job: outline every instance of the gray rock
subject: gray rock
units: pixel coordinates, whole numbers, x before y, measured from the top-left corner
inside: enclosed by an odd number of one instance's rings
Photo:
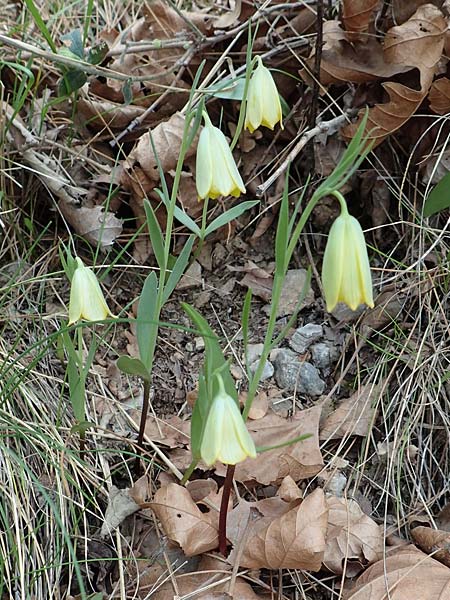
[[[249,366],[250,371],[254,374],[258,368],[259,362],[264,346],[261,342],[257,344],[248,344],[247,351],[247,359]],[[270,361],[266,360],[261,377],[261,381],[264,381],[270,378],[274,375],[274,367]]]
[[[337,348],[332,344],[325,342],[320,342],[315,344],[310,347],[311,356],[313,364],[319,369],[323,370],[327,375],[333,362],[337,360],[339,356],[339,352]]]
[[[277,383],[280,387],[289,391],[295,391],[312,396],[319,396],[323,393],[325,386],[325,382],[320,378],[319,371],[311,363],[299,361],[298,357],[293,351],[286,349],[282,349],[277,355],[275,362],[275,376]]]
[[[305,353],[309,346],[319,339],[323,336],[323,329],[321,325],[311,323],[298,328],[294,333],[289,341],[289,345],[297,352],[301,354]]]

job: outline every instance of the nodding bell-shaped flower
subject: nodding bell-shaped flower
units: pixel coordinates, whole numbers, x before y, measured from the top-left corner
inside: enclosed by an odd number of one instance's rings
[[[210,408],[205,425],[200,451],[200,455],[205,463],[210,466],[219,461],[225,464],[233,465],[243,461],[248,457],[256,458],[256,448],[240,412],[236,401],[226,393],[220,375],[219,380],[221,389],[214,399]]]
[[[341,214],[335,221],[330,230],[323,260],[322,275],[322,281],[327,308],[330,313],[338,302],[344,302],[351,310],[355,310],[359,305],[364,303],[370,307],[374,307],[371,274],[366,245],[362,229],[358,221],[348,213],[345,201],[341,196]]]
[[[278,121],[282,129],[282,112],[280,100],[277,88],[270,71],[264,66],[260,57],[257,57],[258,64],[252,75],[249,83],[246,108],[245,127],[252,133],[262,125],[272,130]]]
[[[196,159],[196,186],[199,199],[214,198],[221,196],[230,196],[239,197],[240,193],[245,193],[245,187],[237,168],[230,148],[224,135],[221,130],[213,126],[206,112],[203,112],[205,123],[199,137]]]
[[[89,321],[97,321],[106,319],[109,316],[113,316],[107,305],[102,291],[95,275],[91,269],[85,266],[79,257],[76,258],[77,266],[72,277],[70,298],[69,305],[69,326],[81,319]]]

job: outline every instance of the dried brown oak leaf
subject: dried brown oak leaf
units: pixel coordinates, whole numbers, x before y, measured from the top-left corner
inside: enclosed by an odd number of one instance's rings
[[[444,39],[447,28],[447,23],[441,11],[431,4],[421,5],[409,20],[401,25],[392,28],[387,32],[384,42],[384,56],[387,63],[410,69],[417,68],[420,73],[420,89],[416,90],[396,82],[383,83],[383,87],[389,95],[389,102],[376,105],[370,109],[365,131],[365,135],[377,145],[407,122],[415,112],[428,93],[434,76],[436,66],[441,57],[444,45]],[[342,135],[347,138],[353,137],[365,112],[361,110],[357,122],[346,126],[341,130]]]
[[[270,569],[293,568],[316,571],[320,569],[325,551],[325,538],[327,527],[328,510],[323,492],[319,487],[298,505],[282,515],[275,518],[264,517],[253,523],[247,534],[245,546],[239,560],[240,566],[250,568],[266,568]]]
[[[358,574],[368,565],[382,558],[384,543],[383,533],[379,526],[368,516],[364,514],[356,501],[330,496],[326,501],[329,510],[328,517],[328,526],[326,538],[326,547],[323,562],[325,567],[337,574],[341,574],[345,571],[346,577],[352,577]]]
[[[215,549],[218,544],[218,512],[202,513],[193,500],[187,489],[175,483],[171,483],[160,488],[156,493],[152,502],[148,504],[158,518],[168,538],[178,543],[187,556],[194,556]]]
[[[321,424],[320,429],[320,440],[340,439],[346,436],[353,435],[366,436],[373,420],[379,394],[380,390],[380,385],[367,384],[349,398],[341,401],[336,409],[329,415],[325,419]]]
[[[447,566],[450,567],[450,533],[445,531],[433,529],[425,526],[418,526],[411,530],[411,536],[418,546],[426,553],[433,553],[433,557]]]
[[[443,115],[450,112],[450,79],[443,77],[433,82],[429,92],[429,101],[431,110],[437,114]]]
[[[309,438],[289,445],[260,453],[255,459],[249,458],[243,462],[236,465],[235,480],[244,482],[255,481],[265,485],[280,483],[289,474],[295,482],[311,477],[317,474],[323,466],[323,460],[319,445],[319,439],[318,432],[321,406],[297,412],[292,419],[287,420],[271,412],[260,419],[247,422],[248,428],[257,447],[264,447],[276,445],[296,438],[305,434],[312,434]],[[218,463],[215,471],[219,475],[225,474],[225,467]]]
[[[360,83],[376,80],[380,78],[388,78],[398,73],[406,71],[410,68],[396,64],[391,64],[384,58],[383,47],[375,37],[369,37],[363,41],[350,43],[347,38],[347,34],[337,21],[325,21],[323,29],[324,46],[322,52],[320,71],[320,80],[323,85],[340,84],[349,82]],[[312,80],[308,70],[304,69],[299,72],[306,83],[311,84]],[[313,54],[307,61],[308,66],[312,68],[314,60]]]
[[[373,19],[373,14],[379,3],[379,0],[342,0],[342,21],[347,32],[358,34],[362,32],[367,32],[369,26],[369,22]],[[353,37],[349,35],[349,39],[353,39]]]
[[[153,130],[144,134],[140,137],[136,146],[130,153],[124,165],[126,171],[130,177],[134,169],[141,169],[145,176],[155,182],[159,181],[159,174],[158,165],[153,148],[150,136],[152,136],[153,142],[162,170],[166,175],[170,170],[175,169],[181,148],[185,123],[184,117],[179,113],[175,113],[170,119],[157,125]],[[194,142],[187,151],[186,158],[194,154],[196,150],[196,145]]]
[[[354,588],[344,595],[345,600],[447,600],[450,596],[450,569],[437,561],[429,557],[413,546],[407,546],[393,549],[386,557],[369,567],[356,581],[356,589]]]

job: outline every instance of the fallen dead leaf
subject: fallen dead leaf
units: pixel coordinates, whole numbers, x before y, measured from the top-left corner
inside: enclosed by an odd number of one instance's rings
[[[283,479],[277,492],[277,496],[279,496],[283,501],[288,502],[292,502],[303,498],[303,493],[295,482],[289,474]]]
[[[450,112],[450,79],[443,77],[438,79],[432,83],[429,93],[429,101],[431,110],[437,114],[443,115]]]
[[[102,525],[100,534],[102,538],[111,534],[123,521],[127,517],[136,512],[140,507],[131,496],[130,489],[118,489],[116,486],[112,485],[109,491],[108,504],[105,512],[104,521]]]
[[[346,577],[353,577],[359,573],[368,565],[382,558],[384,542],[382,530],[370,517],[363,513],[357,502],[351,499],[339,498],[332,496],[326,499],[328,510],[328,527],[326,537],[326,545],[323,563],[326,568],[337,574],[341,574],[345,571]]]
[[[103,247],[111,246],[122,231],[122,220],[116,218],[114,214],[110,212],[104,212],[102,206],[87,207],[83,206],[77,206],[66,202],[60,201],[59,206],[62,213],[69,223],[79,235],[95,246],[99,244]]]
[[[252,524],[247,536],[246,543],[239,560],[240,566],[250,568],[267,568],[271,569],[290,568],[305,569],[315,571],[320,569],[324,554],[328,512],[323,491],[318,487],[314,492],[305,498],[299,506],[293,508],[279,517],[263,517]]]
[[[411,536],[421,550],[428,554],[432,554],[434,558],[448,567],[450,567],[450,533],[445,531],[433,529],[431,527],[421,526],[411,529]]]
[[[429,557],[413,546],[407,546],[393,549],[391,553],[368,568],[356,581],[356,587],[344,595],[345,600],[413,600],[445,600],[450,597],[450,569],[433,559]]]
[[[340,402],[338,406],[330,415],[326,417],[320,428],[320,440],[340,439],[345,436],[352,435],[366,436],[373,420],[381,385],[367,384],[349,398]]]
[[[165,419],[160,419],[153,415],[149,414],[146,419],[145,430],[145,435],[154,442],[160,443],[172,448],[185,446],[189,444],[190,434],[190,422],[182,419],[175,414]],[[130,417],[135,423],[139,423],[141,414],[140,410],[130,410]]]
[[[153,144],[157,154],[163,173],[167,173],[176,167],[182,141],[185,122],[184,117],[179,113],[174,113],[168,120],[163,122],[158,125],[151,131],[144,134],[140,137],[136,146],[130,153],[125,162],[125,169],[141,169],[145,176],[149,178],[155,182],[159,181],[159,171],[157,162],[150,137],[152,136]],[[195,141],[187,152],[186,159],[196,152],[196,145]]]
[[[265,447],[279,444],[306,434],[312,434],[307,439],[290,445],[260,453],[255,459],[249,458],[243,462],[236,465],[235,476],[236,481],[248,482],[255,480],[262,484],[268,485],[274,483],[281,482],[286,476],[290,475],[294,481],[308,478],[318,473],[323,466],[323,460],[319,445],[318,431],[321,407],[317,406],[306,410],[297,412],[291,420],[287,420],[271,412],[267,413],[263,418],[255,421],[248,421],[248,428],[257,447]],[[225,475],[225,467],[220,464],[216,464],[216,474]]]
[[[377,0],[342,0],[342,20],[346,31],[350,33],[349,40],[358,39],[360,33],[368,31],[369,22],[372,20],[374,12],[378,5],[379,1]],[[351,33],[358,35],[352,37]]]
[[[187,489],[175,483],[171,483],[166,486],[161,487],[156,493],[152,502],[148,504],[160,521],[165,532],[168,537],[179,544],[187,556],[192,556],[215,549],[218,544],[218,513],[202,513],[193,500]]]
[[[444,45],[444,38],[447,28],[447,23],[441,11],[430,3],[419,7],[409,20],[401,25],[392,28],[386,33],[384,41],[384,56],[387,63],[404,68],[417,68],[420,73],[420,90],[416,90],[396,82],[382,84],[389,96],[389,102],[376,105],[370,109],[365,131],[365,135],[377,145],[389,135],[406,123],[415,112],[429,91],[435,71],[436,66],[441,57]],[[342,130],[342,135],[347,138],[352,138],[363,117],[365,111],[360,111],[358,122],[345,126]]]

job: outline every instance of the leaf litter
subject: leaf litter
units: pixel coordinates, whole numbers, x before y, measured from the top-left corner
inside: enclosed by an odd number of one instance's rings
[[[344,597],[354,600],[378,600],[388,593],[395,600],[409,600],[421,588],[429,599],[444,599],[449,592],[448,530],[419,525],[410,530],[410,538],[430,557],[411,546],[385,549],[382,513],[372,519],[350,495],[347,480],[360,465],[355,449],[363,448],[368,436],[374,435],[380,445],[377,424],[385,415],[383,401],[387,381],[380,376],[373,383],[361,383],[353,395],[341,390],[333,399],[334,411],[325,415],[330,398],[295,397],[281,400],[294,408],[287,416],[274,413],[277,399],[261,390],[248,426],[257,445],[268,446],[309,433],[307,440],[268,451],[236,467],[237,486],[229,507],[229,555],[226,561],[204,555],[217,549],[218,514],[225,471],[219,464],[213,470],[199,464],[196,477],[185,487],[173,482],[136,482],[131,488],[110,486],[100,534],[105,537],[134,523],[150,537],[155,516],[162,538],[154,534],[154,545],[176,561],[193,556],[202,558],[192,572],[168,574],[166,562],[149,559],[145,568],[156,568],[139,592],[143,598],[154,585],[153,597],[258,598],[269,578],[267,574],[284,568],[329,573],[355,580],[344,585]],[[123,134],[125,153],[118,165],[102,139],[98,151],[108,158],[104,164],[90,158],[90,168],[72,171],[44,146],[6,102],[1,107],[8,119],[7,142],[58,202],[58,209],[76,233],[90,243],[110,247],[123,235],[136,232],[120,216],[124,204],[137,225],[144,223],[143,198],[150,199],[162,226],[166,217],[155,189],[161,185],[157,157],[169,182],[177,161],[184,122],[183,109],[190,83],[185,67],[195,70],[200,54],[189,50],[192,32],[198,29],[203,36],[230,37],[255,14],[256,7],[235,2],[233,9],[219,18],[193,6],[190,13],[158,0],[145,6],[123,36],[120,27],[105,29],[99,36],[108,42],[110,71],[142,78],[126,85],[114,77],[91,76],[77,100],[77,117],[87,135]],[[449,8],[440,3],[394,1],[385,16],[380,11],[380,3],[342,0],[342,18],[333,15],[324,22],[320,77],[324,95],[339,91],[354,112],[363,105],[370,106],[367,130],[377,145],[408,140],[408,152],[417,144],[414,127],[416,113],[429,110],[433,115],[446,115],[449,106],[450,88],[445,55]],[[239,287],[249,288],[261,299],[259,327],[262,331],[273,282],[273,258],[269,252],[277,201],[275,196],[262,198],[260,220],[246,238],[245,233],[250,221],[243,217],[211,243],[208,259],[211,272],[223,263],[230,273],[244,273]],[[281,138],[270,144],[264,134],[243,135],[235,151],[245,173],[264,183],[268,167],[295,135],[306,113],[292,115]],[[146,424],[146,437],[163,448],[170,463],[182,469],[189,463],[189,422],[184,415],[150,416]],[[303,5],[283,16],[289,24],[270,29],[282,38],[296,30],[304,66],[287,54],[270,62],[275,69],[283,67],[310,83],[315,56],[301,35],[314,33],[315,17]],[[396,290],[385,292],[374,310],[365,312],[355,331],[368,338],[384,331],[391,335],[396,318],[408,319],[402,311],[406,297]],[[361,176],[347,185],[349,193],[361,184],[357,209],[370,215],[366,225],[379,228],[378,242],[381,246],[391,197],[389,184],[381,192],[377,181],[363,188]],[[173,336],[168,345],[181,363],[182,403],[196,382],[201,351],[186,351],[186,335]],[[194,183],[194,143],[186,162],[178,202],[196,220],[203,209],[197,202]],[[324,147],[316,142],[316,173],[326,176],[342,151],[343,142],[332,129]],[[343,496],[330,494],[325,475],[338,443],[346,454]],[[290,270],[279,318],[293,314],[306,265]],[[219,303],[217,289],[237,297],[239,288],[221,272],[202,301],[207,309]],[[127,198],[108,208],[90,194],[100,183],[115,183]],[[301,323],[324,319],[322,306],[311,289],[302,308]],[[146,242],[137,241],[133,253],[138,263],[143,263],[153,251]],[[267,49],[266,24],[262,24],[254,48]],[[292,101],[294,84],[280,79],[280,90]],[[342,127],[340,137],[349,140],[359,122]],[[229,134],[233,136],[237,113],[225,115]],[[200,282],[178,292],[199,297]],[[326,384],[329,391],[339,379],[337,364]],[[156,40],[168,41],[167,47],[141,51]],[[325,202],[314,225],[327,222]],[[232,571],[232,565],[246,577],[252,568],[252,585]],[[368,188],[375,189],[372,209],[367,209]],[[345,321],[331,322],[336,331],[347,331]],[[368,478],[377,477],[379,452]],[[407,453],[408,466],[416,466],[414,453]],[[363,360],[370,359],[367,349],[358,345]],[[258,327],[252,333],[258,343],[262,341]],[[139,412],[133,407],[129,413],[135,422]],[[46,122],[48,140],[55,134]],[[427,165],[434,165],[432,152],[426,159]],[[167,384],[162,376],[160,394]],[[351,367],[344,375],[356,376]],[[387,445],[386,456],[396,447]],[[128,331],[130,346],[135,334]],[[313,243],[320,252],[319,238]],[[214,268],[214,252],[219,257]]]

